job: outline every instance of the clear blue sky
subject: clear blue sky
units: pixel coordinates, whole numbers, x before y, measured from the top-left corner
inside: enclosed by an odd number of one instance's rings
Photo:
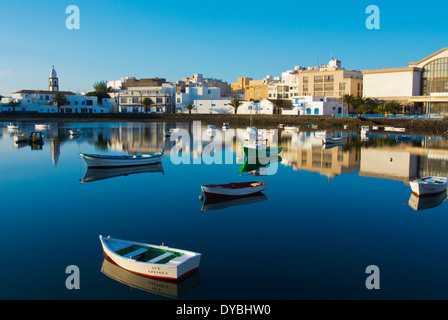
[[[105,1],[19,0],[3,2],[0,20],[0,95],[7,95],[22,89],[46,89],[51,66],[55,64],[60,80],[60,90],[83,91],[91,90],[94,81],[119,79],[126,76],[145,77],[162,77],[171,82],[196,73],[230,82],[242,76],[260,79],[266,75],[279,76],[282,71],[293,69],[294,65],[312,66],[318,63],[327,63],[332,52],[347,69],[365,69],[403,67],[448,46],[448,29],[446,23],[447,1],[439,1],[319,1],[214,1],[142,1]],[[68,16],[64,10],[72,3],[80,8],[80,30],[67,30],[64,24]],[[368,16],[364,11],[372,3],[380,8],[380,30],[368,30],[364,24]]]

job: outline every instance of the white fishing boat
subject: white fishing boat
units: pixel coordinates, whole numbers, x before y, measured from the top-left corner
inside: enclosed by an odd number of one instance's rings
[[[322,139],[323,144],[337,144],[335,143],[341,144],[345,142],[345,138],[333,137],[329,137],[327,136]]]
[[[14,123],[10,123],[7,125],[7,129],[13,130],[18,129],[19,125],[18,127],[18,124]]]
[[[48,124],[35,124],[35,129],[38,130],[42,130],[49,129],[50,125]]]
[[[393,132],[395,128],[393,127],[384,127],[384,131],[389,131]]]
[[[263,133],[263,131],[259,131],[256,127],[247,127],[246,131],[244,133],[243,137],[245,141],[263,141],[267,140],[267,139]]]
[[[115,263],[119,266],[129,271],[146,276],[157,278],[176,280],[184,277],[198,269],[200,261],[201,254],[189,251],[168,247],[163,245],[154,245],[132,241],[122,240],[106,237],[99,235],[104,253]]]
[[[293,126],[285,126],[284,129],[286,131],[295,133],[293,132],[299,132],[299,127]]]
[[[409,182],[409,183],[413,192],[414,193],[420,196],[433,195],[444,192],[447,188],[447,184],[448,178],[446,177],[442,177],[428,176]]]
[[[315,131],[314,135],[316,136],[314,137],[326,137],[328,136],[328,132],[326,131]]]
[[[72,137],[81,135],[81,133],[80,129],[75,129],[77,130],[69,130],[70,137],[71,135]]]
[[[372,130],[376,130],[374,131],[379,130],[379,126],[372,126]]]
[[[394,128],[393,131],[398,132],[405,132],[406,130],[406,128]]]
[[[262,182],[255,182],[253,181],[251,182],[234,183],[211,185],[201,185],[201,189],[206,197],[239,197],[246,196],[250,194],[254,194],[262,191],[266,189],[267,185]]]
[[[88,167],[116,167],[131,166],[146,165],[156,163],[162,161],[162,157],[164,152],[164,148],[159,152],[146,154],[126,155],[108,155],[86,154],[80,153],[79,155],[81,156]]]

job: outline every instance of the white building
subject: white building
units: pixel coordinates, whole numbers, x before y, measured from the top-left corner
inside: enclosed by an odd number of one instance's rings
[[[189,111],[185,109],[185,105],[190,104],[194,104],[198,108],[196,112],[202,113],[206,113],[202,109],[206,108],[204,103],[199,101],[209,101],[209,111],[211,107],[224,107],[224,101],[230,101],[227,99],[221,99],[221,93],[220,88],[214,87],[206,87],[200,84],[196,85],[192,85],[184,89],[185,92],[176,93],[175,98],[176,112],[184,113]],[[198,110],[201,109],[201,112]]]
[[[340,99],[334,98],[328,98],[320,96],[301,96],[292,98],[292,110],[282,110],[282,114],[287,115],[327,115],[346,113],[346,106],[344,106],[344,110],[342,110],[342,103]]]
[[[12,94],[12,97],[4,100],[2,98],[1,112],[26,112],[49,113],[57,113],[58,111],[61,113],[107,113],[111,112],[111,106],[107,103],[104,105],[98,105],[97,97],[93,96],[85,96],[81,94],[68,91],[59,91],[59,80],[53,65],[49,78],[49,90],[21,90]],[[51,102],[56,93],[62,93],[67,99],[67,103],[59,108]]]
[[[113,95],[117,98],[118,104],[118,112],[131,113],[169,113],[173,111],[175,91],[175,86],[168,83],[164,83],[160,86],[136,87],[130,87],[125,90],[120,90]],[[150,98],[153,102],[149,109],[145,111],[145,107],[140,102],[145,98]]]

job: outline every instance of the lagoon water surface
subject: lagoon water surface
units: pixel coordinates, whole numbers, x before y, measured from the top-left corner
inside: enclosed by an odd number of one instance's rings
[[[347,138],[345,145],[325,149],[311,131],[287,132],[279,129],[278,144],[284,148],[276,167],[248,166],[239,147],[245,127],[238,131],[229,149],[216,150],[216,157],[230,152],[231,164],[205,164],[197,153],[190,151],[191,164],[173,164],[169,153],[175,143],[165,138],[163,132],[171,127],[180,127],[192,132],[191,123],[53,123],[44,131],[44,145],[15,145],[12,132],[2,122],[0,141],[0,178],[2,263],[0,299],[261,299],[448,299],[448,215],[446,194],[427,199],[415,198],[407,182],[411,179],[428,175],[448,175],[448,142],[440,137],[406,137],[402,139],[380,132],[362,140],[357,133],[334,132]],[[202,253],[199,271],[181,282],[167,282],[141,277],[125,271],[104,258],[98,235],[174,247]],[[78,153],[119,154],[156,152],[163,148],[167,149],[161,165],[124,170],[88,171]],[[264,181],[268,186],[263,194],[231,202],[200,201],[201,185],[244,181]],[[69,290],[66,286],[66,267],[76,265],[80,272],[80,288]],[[366,267],[376,265],[380,271],[380,289],[368,290]],[[34,131],[34,123],[19,123],[19,133]],[[81,136],[71,140],[68,129],[81,129]]]

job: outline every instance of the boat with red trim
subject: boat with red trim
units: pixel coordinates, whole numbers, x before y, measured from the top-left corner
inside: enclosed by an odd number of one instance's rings
[[[207,185],[201,185],[201,189],[206,197],[241,197],[260,192],[266,189],[267,185],[262,182],[250,181],[252,182],[229,183],[225,184]]]
[[[184,250],[172,248],[163,245],[155,245],[106,237],[99,235],[104,253],[117,265],[129,271],[146,276],[151,277],[165,279],[176,280],[184,277],[190,274],[199,268],[200,259],[202,254]]]

